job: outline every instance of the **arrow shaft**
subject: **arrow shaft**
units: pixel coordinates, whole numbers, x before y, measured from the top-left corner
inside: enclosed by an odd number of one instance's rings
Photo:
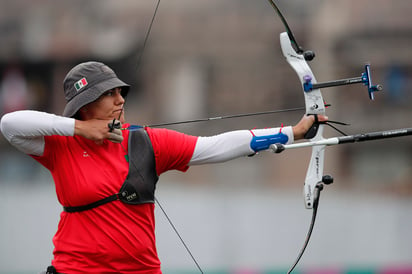
[[[294,107],[296,108],[291,108],[279,110],[264,111],[260,112],[246,113],[229,115],[204,118],[195,119],[182,121],[159,123],[147,125],[149,127],[157,127],[173,125],[182,124],[195,123],[211,121],[215,120],[219,120],[235,118],[254,116],[266,115],[279,113],[290,112],[305,110],[305,107]]]

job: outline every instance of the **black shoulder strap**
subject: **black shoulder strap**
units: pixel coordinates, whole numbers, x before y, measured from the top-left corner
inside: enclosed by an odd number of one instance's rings
[[[71,213],[75,212],[79,212],[91,209],[107,203],[120,199],[118,198],[118,194],[113,194],[115,195],[112,195],[97,201],[87,205],[79,206],[67,207],[63,207],[64,211],[67,212]]]

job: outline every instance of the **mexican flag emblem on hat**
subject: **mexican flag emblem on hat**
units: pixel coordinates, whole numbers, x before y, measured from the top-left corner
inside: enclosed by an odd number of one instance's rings
[[[74,86],[76,90],[77,91],[78,91],[84,87],[87,86],[88,83],[85,77],[84,77],[78,81],[74,84]]]

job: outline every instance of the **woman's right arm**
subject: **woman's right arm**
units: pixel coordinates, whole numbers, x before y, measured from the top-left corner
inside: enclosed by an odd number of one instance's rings
[[[55,115],[43,112],[26,110],[9,113],[3,116],[0,122],[0,130],[5,137],[11,144],[24,153],[39,156],[43,155],[45,145],[44,136],[58,135],[65,136],[73,136],[75,127],[75,119]]]

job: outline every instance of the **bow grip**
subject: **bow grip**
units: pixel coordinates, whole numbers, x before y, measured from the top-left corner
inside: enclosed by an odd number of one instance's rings
[[[318,119],[318,115],[316,114],[307,114],[310,115],[314,115],[315,119],[315,121],[309,129],[304,135],[304,138],[307,139],[311,139],[315,137],[319,129],[320,124]]]

